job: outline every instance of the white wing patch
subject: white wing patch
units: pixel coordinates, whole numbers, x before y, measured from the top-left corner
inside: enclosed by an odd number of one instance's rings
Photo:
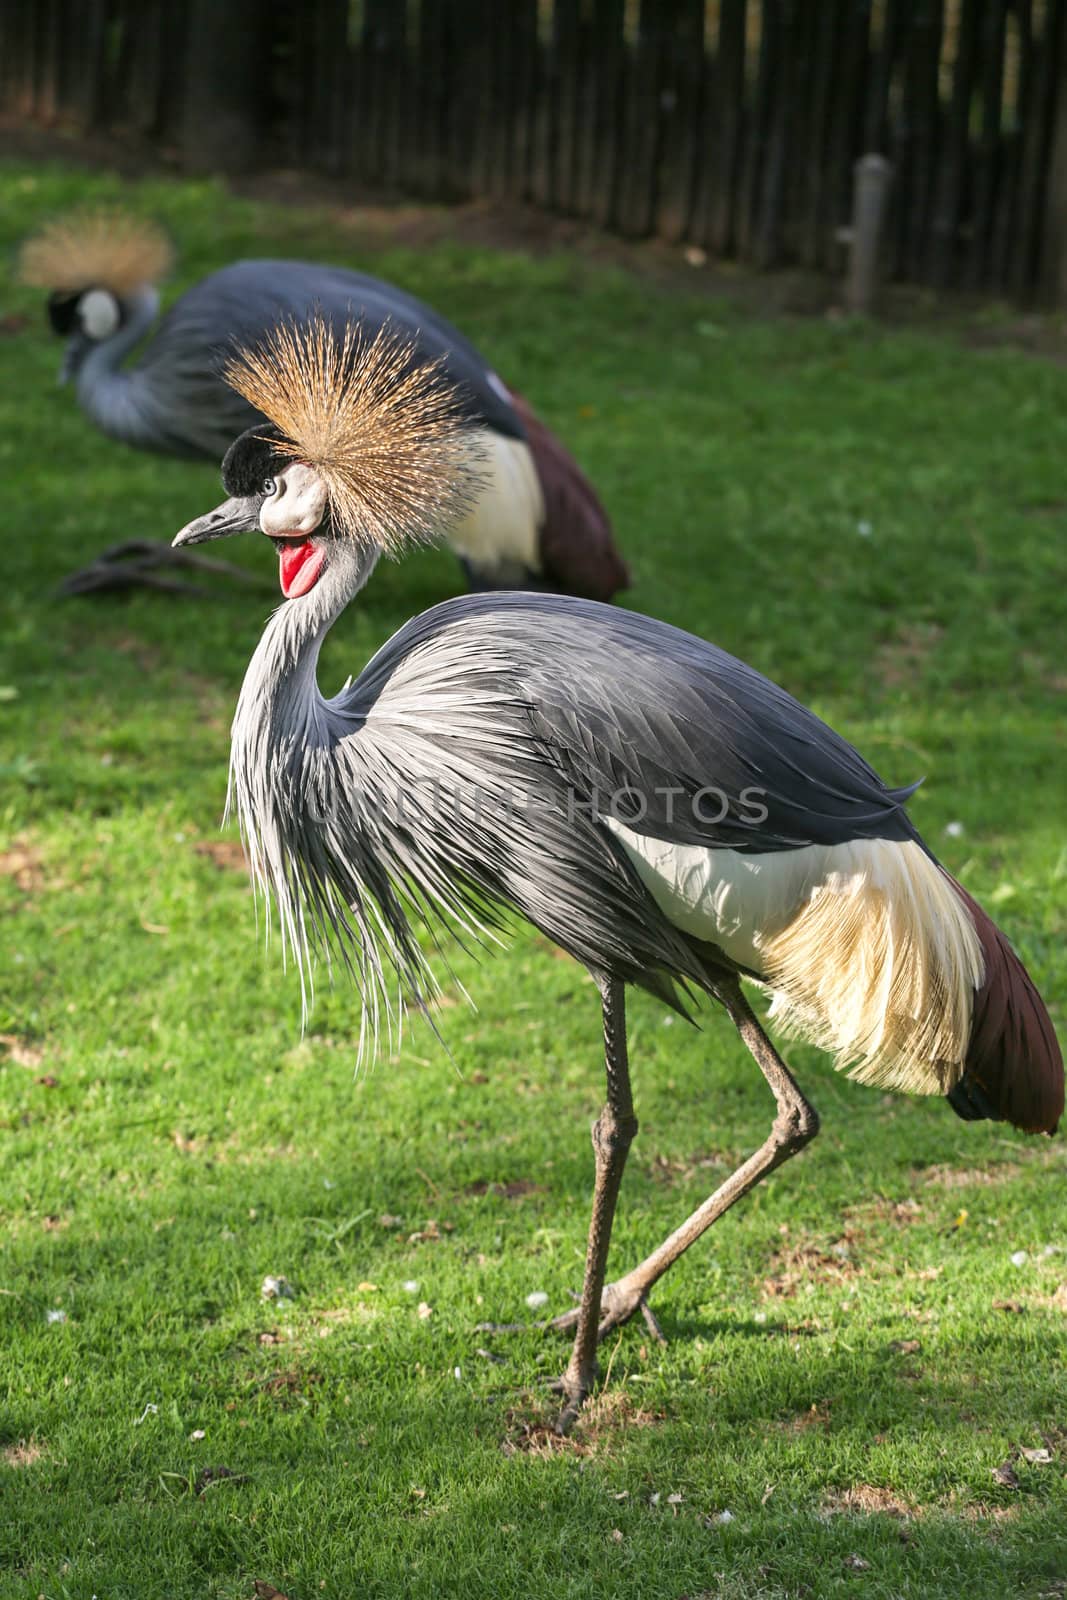
[[[540,571],[539,536],[545,513],[541,486],[529,447],[524,441],[503,436],[487,428],[476,430],[472,436],[472,457],[479,480],[477,499],[468,513],[448,531],[448,542],[458,555],[479,567],[490,567],[504,563],[517,563],[534,572]]]
[[[813,882],[826,872],[825,847],[809,846],[793,851],[753,854],[674,843],[637,834],[609,817],[606,823],[618,837],[656,903],[671,922],[690,935],[720,947],[735,963],[763,973],[762,944],[769,932],[781,930],[795,914]]]

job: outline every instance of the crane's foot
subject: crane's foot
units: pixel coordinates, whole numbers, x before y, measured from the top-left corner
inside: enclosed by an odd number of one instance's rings
[[[565,1396],[565,1403],[556,1424],[556,1432],[564,1436],[572,1428],[595,1384],[598,1374],[592,1347],[578,1334],[566,1372],[551,1387]],[[615,1284],[606,1286],[601,1297],[600,1308],[601,1314],[596,1333],[596,1345],[612,1330],[623,1325],[639,1311],[650,1333],[657,1342],[666,1342],[663,1332],[645,1297],[643,1288],[624,1279]],[[569,1331],[578,1327],[579,1311],[578,1307],[552,1320],[547,1326],[555,1330]]]
[[[588,1382],[575,1382],[570,1380],[568,1373],[550,1385],[552,1391],[565,1397],[564,1404],[556,1421],[554,1430],[559,1437],[568,1435],[578,1419],[592,1389],[596,1374],[589,1374]]]
[[[206,573],[234,579],[247,586],[273,592],[274,586],[261,577],[232,564],[182,548],[175,549],[166,543],[136,539],[124,541],[102,551],[90,565],[68,576],[57,587],[57,595],[65,597],[108,592],[127,592],[134,588],[151,588],[170,593],[206,597],[213,591],[201,585],[185,582],[171,574],[176,570]]]
[[[667,1342],[657,1318],[649,1305],[643,1289],[623,1279],[605,1286],[601,1299],[601,1316],[598,1328],[598,1341],[603,1339],[610,1331],[625,1324],[639,1311],[651,1336],[658,1344]],[[557,1331],[570,1332],[578,1326],[579,1306],[551,1320],[548,1326]]]

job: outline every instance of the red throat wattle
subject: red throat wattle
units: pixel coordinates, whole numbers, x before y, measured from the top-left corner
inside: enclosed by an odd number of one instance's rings
[[[324,559],[324,551],[312,543],[309,538],[301,542],[291,541],[279,545],[279,573],[281,590],[287,599],[297,598],[308,592],[318,580]]]

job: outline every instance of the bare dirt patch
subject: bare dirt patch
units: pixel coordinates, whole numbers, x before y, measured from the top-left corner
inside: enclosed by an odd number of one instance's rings
[[[41,1065],[45,1057],[44,1049],[33,1044],[18,1035],[5,1033],[0,1035],[0,1046],[6,1053],[8,1058],[16,1065],[33,1070]]]
[[[786,1418],[775,1421],[770,1425],[776,1433],[801,1434],[813,1429],[828,1430],[831,1424],[829,1403],[824,1401],[811,1403],[809,1408]]]
[[[148,674],[154,674],[159,671],[163,658],[160,651],[137,634],[122,635],[113,641],[112,648],[116,653],[127,656],[134,660],[138,668]]]
[[[863,1269],[857,1258],[856,1235],[847,1229],[840,1239],[827,1248],[810,1242],[788,1245],[775,1252],[770,1263],[770,1271],[762,1284],[764,1299],[791,1298],[808,1283],[841,1284],[863,1276]]]
[[[1018,1517],[1018,1506],[994,1505],[978,1502],[962,1506],[950,1503],[946,1508],[967,1522],[980,1522],[984,1521],[1001,1522],[1010,1521]]]
[[[462,1191],[463,1195],[469,1197],[480,1197],[489,1195],[510,1200],[517,1200],[532,1194],[545,1193],[545,1186],[529,1180],[516,1180],[505,1183],[491,1182],[480,1180],[467,1185]]]
[[[823,1512],[830,1514],[882,1514],[898,1518],[909,1518],[915,1516],[919,1510],[913,1502],[904,1499],[885,1487],[861,1484],[850,1487],[842,1491],[833,1490],[823,1499]]]
[[[710,1193],[720,1182],[713,1174],[728,1175],[742,1163],[729,1152],[712,1150],[697,1152],[687,1157],[673,1158],[659,1152],[653,1157],[651,1171],[653,1178],[666,1185],[687,1183],[699,1175],[708,1174],[708,1187]]]
[[[885,688],[895,689],[914,685],[920,677],[927,661],[939,645],[944,635],[944,627],[931,623],[900,623],[892,639],[885,641],[877,650],[875,660],[878,675]]]
[[[512,1410],[506,1414],[507,1431],[500,1447],[505,1455],[527,1454],[544,1458],[562,1453],[586,1457],[601,1453],[625,1430],[654,1426],[664,1420],[664,1414],[639,1408],[623,1390],[607,1390],[587,1403],[573,1432],[565,1437],[555,1432],[557,1406],[536,1412]]]
[[[45,882],[43,863],[40,853],[25,836],[15,836],[8,850],[0,854],[0,877],[12,880],[17,888],[24,893],[31,893],[41,889]]]
[[[313,1370],[303,1371],[297,1368],[276,1371],[255,1381],[255,1386],[259,1391],[280,1403],[283,1407],[309,1395],[312,1390],[323,1382],[322,1374]]]
[[[882,1224],[888,1223],[899,1226],[908,1226],[923,1218],[923,1208],[920,1203],[910,1198],[898,1202],[882,1196],[868,1202],[847,1208],[844,1214],[850,1223],[867,1224],[874,1222]]]
[[[196,841],[193,847],[194,853],[209,860],[221,871],[233,871],[245,876],[248,871],[247,858],[240,840],[229,838]]]
[[[1021,1170],[1018,1164],[1011,1162],[1002,1162],[990,1168],[959,1168],[937,1165],[925,1169],[919,1176],[924,1184],[945,1188],[984,1187],[994,1186],[1017,1176]]]
[[[34,1440],[20,1440],[16,1443],[7,1446],[2,1449],[2,1459],[7,1466],[16,1469],[26,1468],[33,1465],[44,1457],[45,1452],[42,1446]]]

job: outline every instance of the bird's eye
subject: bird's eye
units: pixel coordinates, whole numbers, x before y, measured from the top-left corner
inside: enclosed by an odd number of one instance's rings
[[[277,480],[272,477],[268,477],[263,481],[262,489],[265,496],[269,497],[273,495],[277,492]]]

